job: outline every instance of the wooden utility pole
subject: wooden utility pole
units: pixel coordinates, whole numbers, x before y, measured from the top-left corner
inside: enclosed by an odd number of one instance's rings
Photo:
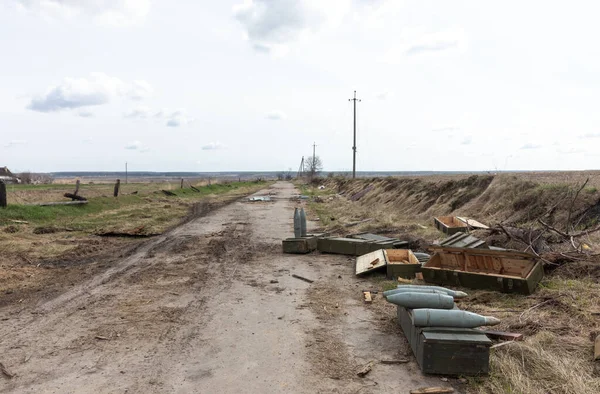
[[[7,201],[6,186],[4,182],[2,181],[0,181],[0,206],[1,208],[5,208],[7,205]]]
[[[354,91],[354,98],[350,99],[349,100],[349,101],[353,101],[354,113],[354,123],[353,132],[354,130],[353,136],[354,134],[353,143],[353,178],[355,178],[356,174],[356,101],[360,102],[361,100],[356,98],[356,91]]]

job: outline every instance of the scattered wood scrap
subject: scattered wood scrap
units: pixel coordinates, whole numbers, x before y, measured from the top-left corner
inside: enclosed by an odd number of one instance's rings
[[[19,224],[29,224],[29,222],[28,221],[18,220],[10,220],[11,222]]]
[[[4,364],[0,362],[0,370],[4,376],[8,378],[8,379],[12,379],[15,375],[8,370],[4,365]]]
[[[368,222],[369,222],[373,220],[372,218],[368,218],[368,219],[361,220],[356,222],[352,222],[344,225],[345,228],[351,227]]]
[[[176,196],[176,194],[170,191],[166,190],[161,190],[163,194],[164,194],[168,196]]]
[[[198,192],[200,192],[200,190],[192,185],[190,185],[190,187],[193,191]]]
[[[294,274],[292,274],[292,278],[293,277],[300,280],[310,283],[313,283],[314,281],[298,275]]]
[[[65,192],[64,197],[69,198],[71,198],[74,202],[75,200],[80,201],[87,201],[87,199],[85,197],[77,195],[77,194],[70,193],[66,193]]]
[[[95,339],[102,340],[109,340],[109,338],[104,336],[97,335],[96,337],[95,335]]]
[[[411,360],[407,359],[398,359],[394,360],[380,360],[380,363],[383,364],[391,365],[396,364],[402,364],[407,363]]]
[[[595,361],[600,360],[600,334],[596,337],[595,341],[594,352],[594,359]]]
[[[410,394],[440,394],[453,393],[455,389],[448,387],[430,387],[426,388],[422,388],[410,391]]]
[[[358,376],[361,377],[361,378],[365,376],[372,370],[373,362],[371,361],[362,367],[357,373]]]
[[[52,206],[71,205],[79,205],[86,204],[89,202],[87,201],[70,201],[66,202],[46,202],[40,203],[28,204],[26,205],[37,206]]]
[[[513,344],[516,342],[514,341],[505,341],[507,342],[502,342],[491,346],[490,349],[495,349],[508,345]]]
[[[363,292],[364,300],[366,303],[371,303],[372,301],[372,297],[371,292],[367,291],[365,291]]]
[[[489,337],[487,338],[493,339],[509,341],[519,341],[523,340],[523,334],[519,333],[504,332],[500,331],[486,330],[480,330]]]

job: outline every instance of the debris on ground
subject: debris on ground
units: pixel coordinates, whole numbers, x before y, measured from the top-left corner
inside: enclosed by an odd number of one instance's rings
[[[407,359],[396,359],[394,360],[380,360],[381,365],[382,364],[386,364],[390,365],[395,364],[402,364],[407,363],[411,360]]]
[[[248,197],[248,201],[253,202],[267,202],[272,201],[272,198],[269,196],[251,196],[253,197]]]
[[[295,278],[309,283],[313,283],[314,281],[315,280],[311,280],[301,276],[294,274],[290,275]]]
[[[427,388],[421,388],[416,390],[412,390],[411,389],[410,394],[442,394],[453,393],[454,389],[453,388],[445,387],[429,387]]]
[[[4,376],[9,379],[12,379],[15,375],[6,368],[4,364],[0,362],[0,371],[2,374]]]
[[[357,373],[358,376],[362,378],[363,377],[367,375],[372,369],[373,365],[373,363],[371,360],[370,362],[363,366]]]

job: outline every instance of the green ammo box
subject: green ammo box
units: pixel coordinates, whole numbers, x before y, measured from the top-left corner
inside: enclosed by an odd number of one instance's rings
[[[541,262],[536,261],[536,257],[530,254],[521,252],[463,248],[431,247],[435,253],[428,262],[423,265],[422,270],[423,277],[426,282],[442,285],[452,285],[476,289],[493,290],[509,293],[532,294],[535,290],[537,285],[543,276],[543,268]]]
[[[300,254],[306,254],[316,250],[317,246],[317,237],[303,237],[301,238],[289,238],[282,241],[283,253]]]
[[[429,374],[454,375],[467,375],[472,376],[485,375],[489,374],[489,349],[492,343],[488,337],[479,330],[462,328],[438,327],[415,327],[412,322],[411,310],[398,306],[397,314],[399,322],[415,356],[422,372]]]

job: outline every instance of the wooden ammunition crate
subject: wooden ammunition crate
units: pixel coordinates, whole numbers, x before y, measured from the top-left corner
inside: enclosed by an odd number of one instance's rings
[[[282,248],[284,253],[299,254],[306,254],[316,250],[317,246],[317,237],[303,237],[299,238],[289,238],[282,241]]]
[[[430,327],[415,327],[412,322],[411,310],[398,306],[397,313],[398,320],[416,358],[418,364],[422,371],[429,374],[476,376],[481,375],[487,375],[489,371],[489,349],[492,343],[486,335],[479,330],[462,328]]]
[[[435,227],[439,230],[449,235],[454,234],[458,232],[467,232],[468,228],[467,224],[460,220],[456,217],[452,216],[443,216],[439,217],[435,217],[434,220]]]
[[[400,277],[408,279],[414,279],[416,273],[421,271],[421,264],[417,258],[412,252],[411,250],[405,249],[389,249],[383,251],[387,265],[387,278],[394,279]]]
[[[427,282],[442,285],[451,285],[479,289],[493,290],[510,293],[530,294],[534,292],[537,285],[543,276],[543,268],[541,263],[531,254],[519,252],[463,248],[432,247],[434,254],[428,262],[423,265],[422,270],[423,279]]]
[[[394,241],[368,241],[359,239],[343,238],[330,237],[326,238],[318,238],[317,249],[323,253],[328,253],[349,255],[358,256],[382,249],[390,249],[394,248]]]

